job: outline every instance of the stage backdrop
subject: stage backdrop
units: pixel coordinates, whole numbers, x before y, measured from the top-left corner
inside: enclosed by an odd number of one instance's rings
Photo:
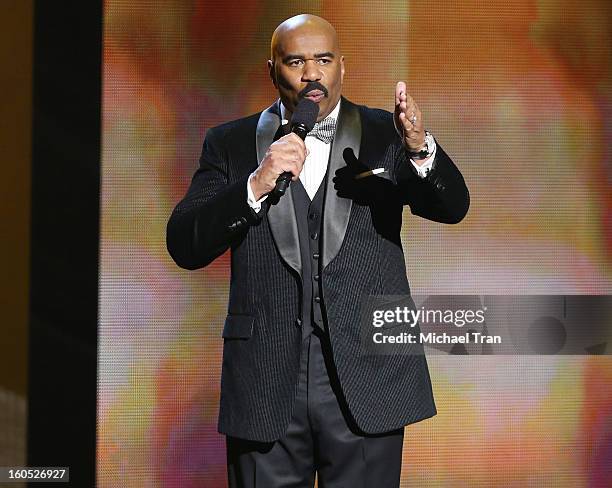
[[[209,127],[265,109],[276,97],[266,69],[271,34],[279,22],[302,11],[321,15],[337,27],[346,65],[344,94],[354,102],[392,110],[395,83],[402,79],[421,108],[426,125],[462,169],[473,199],[468,217],[456,227],[429,222],[405,212],[403,238],[409,279],[414,293],[535,294],[608,294],[612,291],[611,118],[611,15],[607,0],[514,0],[410,2],[390,1],[159,1],[109,0],[105,4],[104,37],[102,200],[99,341],[98,480],[100,487],[225,487],[225,439],[216,432],[222,347],[221,330],[226,311],[229,279],[228,253],[203,270],[179,270],[165,250],[165,224],[175,204],[182,198],[196,169],[205,132]],[[604,487],[612,452],[612,365],[608,357],[462,357],[434,356],[429,361],[439,415],[405,430],[403,487]]]

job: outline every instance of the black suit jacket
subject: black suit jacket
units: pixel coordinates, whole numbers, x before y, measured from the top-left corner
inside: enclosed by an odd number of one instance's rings
[[[336,369],[346,401],[357,424],[365,433],[386,432],[437,414],[425,356],[421,354],[366,355],[360,341],[359,318],[361,300],[372,295],[410,295],[400,237],[403,205],[408,204],[413,214],[444,223],[458,223],[468,211],[469,195],[463,177],[439,144],[432,172],[424,180],[418,177],[393,127],[392,113],[353,104],[343,97],[329,162],[321,238],[322,294]],[[199,165],[184,199],[175,207],[167,226],[167,248],[178,266],[192,270],[204,267],[231,247],[231,279],[228,312],[223,331],[224,338],[219,425],[221,433],[252,440],[271,441],[281,437],[290,423],[298,379],[301,338],[301,262],[291,190],[263,215],[258,215],[247,205],[247,180],[265,154],[279,126],[278,102],[263,112],[207,130]],[[352,174],[380,166],[387,170],[388,179],[371,177],[355,182]]]

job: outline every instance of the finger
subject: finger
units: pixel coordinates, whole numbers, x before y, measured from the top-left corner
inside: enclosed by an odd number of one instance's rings
[[[413,129],[413,125],[412,122],[409,117],[410,117],[405,111],[401,111],[399,115],[400,120],[403,126],[406,131],[411,130]]]
[[[307,152],[307,149],[304,142],[300,139],[298,137],[299,141],[299,144],[296,144],[292,146],[294,151],[292,154],[294,160],[298,162],[299,162],[300,166],[305,161]]]
[[[298,144],[296,144],[291,141],[291,142],[285,144],[278,149],[277,154],[279,160],[281,164],[285,164],[302,158],[305,153],[305,150],[301,148]]]
[[[301,137],[294,133],[291,134],[295,137],[293,137],[293,141],[302,148],[305,149],[305,143],[303,139]]]
[[[293,145],[295,145],[306,148],[305,147],[305,143],[303,139],[296,134],[292,132],[283,137],[286,138],[286,141]]]
[[[294,166],[294,173],[297,179],[302,171],[303,167],[303,160],[300,160],[296,162]]]
[[[411,123],[408,119],[408,117],[404,111],[403,111],[399,113],[399,118],[403,128],[404,128],[404,131],[408,131],[412,128],[412,124]]]
[[[411,99],[409,98],[404,102],[406,106],[407,115],[411,115],[416,112],[416,107],[414,101]]]
[[[422,132],[423,130],[423,120],[421,112],[420,112],[417,107],[416,115],[417,119],[416,128],[419,132]]]
[[[290,172],[292,175],[292,180],[294,180],[298,177],[300,172],[296,163],[294,162],[287,162],[282,165],[282,169],[281,174],[285,172]]]
[[[412,109],[408,109],[406,113],[407,113],[407,119],[411,125],[413,130],[418,124],[418,119],[419,121],[417,114]]]
[[[422,124],[422,118],[421,113],[416,105],[409,105],[406,111],[407,118],[413,127],[417,130]]]
[[[406,101],[408,105],[414,105],[415,103],[414,99],[406,92],[405,93]]]
[[[416,103],[413,98],[408,95],[407,104],[408,109],[407,110],[409,115],[416,115],[417,119],[420,120],[422,118],[420,109]]]
[[[415,126],[416,128],[419,132],[423,130],[423,117],[421,112],[415,102],[415,108],[414,113],[416,118],[416,122]]]
[[[300,164],[300,166],[304,163],[307,156],[307,151],[308,151],[305,145],[302,147],[300,147],[298,161]]]
[[[307,149],[304,141],[296,134],[293,133],[288,135],[293,137],[289,138],[289,143],[287,147],[288,151],[291,151],[296,158],[297,159],[301,158],[302,162],[305,158]]]
[[[299,172],[300,171],[301,173],[301,170],[304,164],[306,157],[304,153],[303,155],[299,155],[301,156],[296,160],[296,164]]]
[[[399,105],[401,95],[406,93],[406,86],[405,82],[401,81],[400,81],[396,83],[395,92],[395,106]]]

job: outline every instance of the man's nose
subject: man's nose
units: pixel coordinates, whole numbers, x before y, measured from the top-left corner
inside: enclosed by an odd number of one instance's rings
[[[302,81],[319,81],[321,78],[321,72],[318,65],[316,60],[310,59],[305,61],[304,65],[304,69],[302,75]]]

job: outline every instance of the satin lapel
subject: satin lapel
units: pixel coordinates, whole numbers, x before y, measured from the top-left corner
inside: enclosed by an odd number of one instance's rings
[[[276,205],[271,205],[268,211],[267,218],[277,249],[284,261],[301,275],[302,271],[298,231],[290,184],[285,194]],[[277,101],[262,113],[259,119],[256,132],[256,143],[258,162],[262,161],[268,148],[271,144],[280,125],[280,117],[279,102]]]
[[[361,120],[358,107],[347,100],[342,98],[336,133],[332,145],[327,175],[327,188],[324,202],[322,244],[322,265],[324,269],[337,254],[343,242],[348,224],[353,200],[339,197],[332,181],[337,170],[346,165],[342,152],[347,149],[352,149],[356,157],[359,157],[359,150],[361,139]]]

